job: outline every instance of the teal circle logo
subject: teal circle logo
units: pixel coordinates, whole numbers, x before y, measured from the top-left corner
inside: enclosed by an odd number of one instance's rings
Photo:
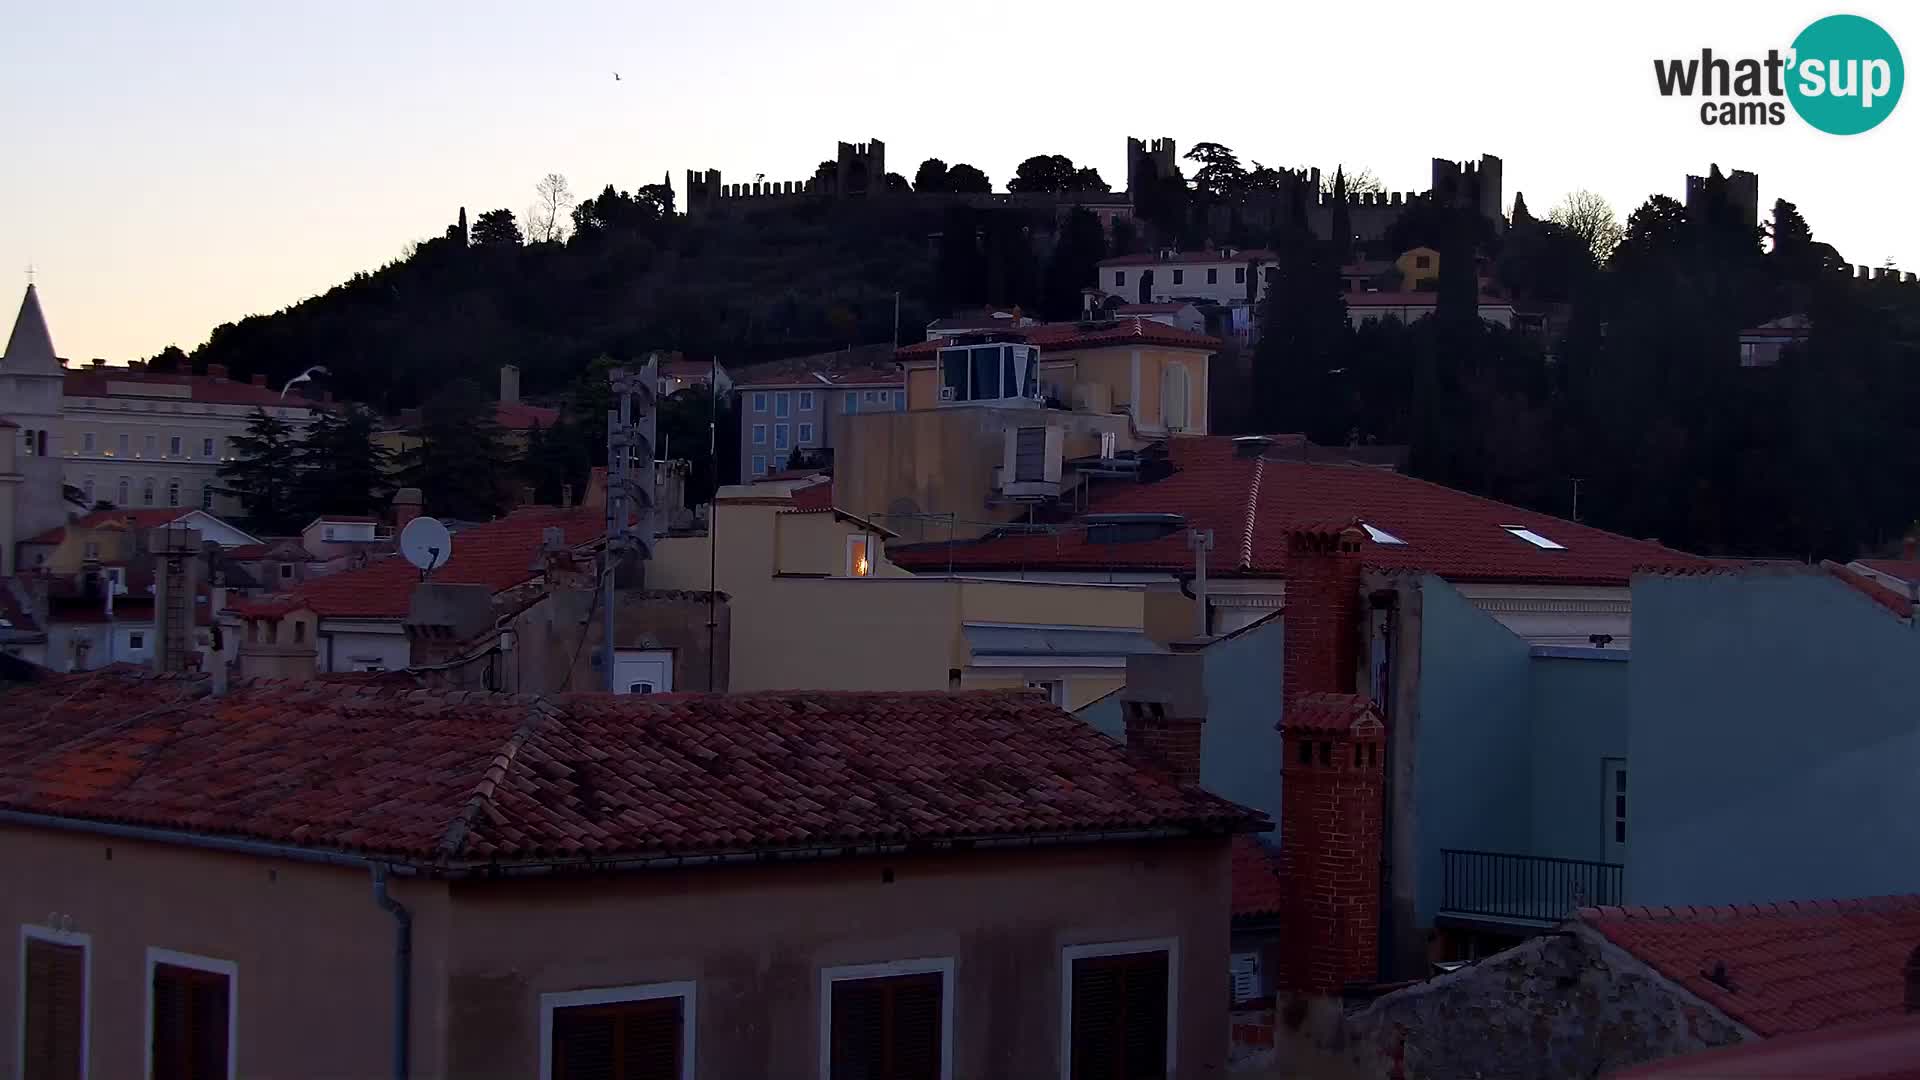
[[[1898,103],[1905,75],[1900,51],[1890,35],[1873,21],[1856,15],[1832,15],[1808,25],[1793,42],[1793,69],[1787,89],[1789,100],[1801,118],[1819,130],[1836,135],[1860,134],[1880,124]]]

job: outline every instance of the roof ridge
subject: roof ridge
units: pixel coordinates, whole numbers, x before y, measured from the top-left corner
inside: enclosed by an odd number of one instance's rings
[[[1264,473],[1265,456],[1255,457],[1252,477],[1250,481],[1241,547],[1241,557],[1240,570],[1251,570],[1253,559],[1253,541],[1257,519],[1258,504]]]
[[[496,754],[473,789],[461,811],[449,824],[437,849],[437,857],[443,861],[453,859],[459,855],[478,820],[492,802],[498,786],[512,769],[522,749],[550,718],[561,715],[561,710],[541,697],[537,697],[529,703],[526,716],[502,749]],[[433,691],[418,691],[422,695],[431,695]]]

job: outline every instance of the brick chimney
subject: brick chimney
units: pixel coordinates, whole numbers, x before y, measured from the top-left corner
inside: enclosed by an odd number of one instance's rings
[[[393,500],[393,515],[396,529],[403,529],[411,521],[423,513],[423,498],[420,488],[407,487],[396,490]]]
[[[1356,686],[1361,631],[1361,553],[1366,534],[1356,523],[1294,529],[1288,536],[1289,557],[1285,596],[1284,691],[1289,695],[1311,691],[1352,692]]]
[[[1280,849],[1286,901],[1286,925],[1300,929],[1289,935],[1279,980],[1288,991],[1315,996],[1338,994],[1349,983],[1374,982],[1378,975],[1379,890],[1384,810],[1385,729],[1379,709],[1363,696],[1343,693],[1311,692],[1290,695],[1281,724],[1282,777]]]
[[[501,367],[499,371],[499,403],[504,404],[517,404],[520,400],[520,369],[515,365],[508,364]]]
[[[1207,703],[1204,690],[1204,659],[1198,652],[1135,655],[1127,657],[1126,682],[1120,697],[1124,718],[1126,746],[1138,757],[1169,773],[1178,784],[1197,785],[1201,782],[1202,745]]]

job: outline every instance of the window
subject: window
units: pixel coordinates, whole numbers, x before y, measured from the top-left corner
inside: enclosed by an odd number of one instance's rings
[[[181,436],[170,436],[169,443],[169,456],[179,457],[183,455],[183,440]]]
[[[1170,363],[1163,369],[1161,401],[1162,425],[1168,432],[1180,432],[1188,429],[1190,421],[1189,392],[1190,380],[1188,369],[1184,364]]]
[[[100,556],[100,547],[97,541],[86,541],[83,546],[83,558],[88,561],[97,560]]]
[[[1131,1080],[1142,1077],[1161,1078],[1174,1072],[1176,1057],[1175,1043],[1177,944],[1172,939],[1070,947],[1063,952],[1062,978],[1061,1069],[1062,1080]]]
[[[1125,285],[1125,271],[1115,271],[1113,277],[1113,284],[1117,287],[1121,287]]]
[[[812,391],[801,391],[798,395],[798,400],[797,406],[800,412],[811,412],[814,408],[814,395]]]
[[[143,505],[150,506],[154,504],[156,485],[155,480],[150,477],[142,481],[142,499]]]
[[[1431,256],[1423,254],[1415,256],[1415,265],[1417,269],[1426,269],[1431,267]]]
[[[19,1048],[22,1080],[77,1080],[87,1075],[89,939],[87,935],[23,925]]]
[[[236,967],[231,963],[157,949],[148,949],[148,1075],[153,1080],[230,1080],[234,1073]]]
[[[761,446],[766,445],[766,425],[762,424],[753,424],[751,431],[751,437],[752,445]]]
[[[295,568],[293,564],[289,562],[284,562],[279,565],[279,575],[282,580],[292,580],[295,573]]]
[[[170,507],[178,507],[180,504],[180,494],[181,486],[179,480],[174,479],[169,481],[167,491],[167,505]]]
[[[637,681],[629,684],[627,688],[627,694],[642,695],[651,694],[655,692],[655,688],[653,683],[649,681]]]
[[[1564,550],[1564,546],[1526,527],[1517,525],[1503,525],[1499,527],[1539,548],[1551,550]]]
[[[882,390],[878,392],[878,399],[881,404],[890,406],[892,398],[892,391],[888,390]]]
[[[1183,285],[1184,273],[1182,269],[1172,269],[1171,274],[1172,285]]]
[[[128,643],[130,651],[140,651],[145,648],[144,637],[144,633],[138,632],[129,632]]]
[[[203,439],[202,453],[203,457],[210,459],[216,457],[216,442],[215,438],[209,437]]]
[[[873,1077],[903,1080],[942,1080],[952,1074],[951,984],[955,965],[951,957],[925,960],[824,968],[821,973],[820,1080]]]
[[[753,405],[753,411],[756,413],[765,413],[767,410],[767,394],[764,392],[755,392],[752,397]]]
[[[123,508],[128,505],[129,497],[129,479],[124,477],[118,480],[116,505]]]
[[[297,644],[301,644],[305,642],[306,632],[306,627],[303,621],[295,620],[293,623],[293,643]]]
[[[853,414],[858,411],[859,393],[850,391],[844,394],[843,399],[843,414]]]
[[[82,435],[83,451],[87,453],[93,453],[96,449],[96,435],[92,432],[87,432]]]
[[[327,541],[334,541],[336,538],[336,527],[329,525],[323,527],[323,538]]]
[[[846,575],[852,577],[866,577],[871,575],[872,569],[869,553],[869,537],[863,534],[847,537],[847,552]]]
[[[868,390],[864,392],[864,400],[867,402],[872,403],[877,401],[877,392],[872,390]]]
[[[216,489],[211,485],[207,485],[202,488],[200,503],[202,510],[212,510]]]
[[[1030,689],[1036,689],[1044,692],[1050,704],[1064,709],[1066,703],[1065,680],[1061,679],[1049,680],[1028,680],[1026,686]]]
[[[814,440],[814,425],[810,422],[802,422],[798,425],[797,438],[800,446],[811,446]]]
[[[1404,545],[1405,541],[1390,533],[1369,524],[1362,522],[1362,527],[1374,543],[1393,545]]]
[[[785,417],[789,415],[791,401],[789,392],[782,391],[774,393],[774,416],[779,417]]]
[[[751,459],[751,471],[753,476],[762,476],[766,474],[766,458],[761,455],[754,455]]]
[[[774,450],[787,450],[789,446],[789,424],[775,424],[774,429]]]
[[[1206,272],[1206,284],[1213,285],[1218,283],[1218,268],[1208,268]]]
[[[1246,279],[1246,266],[1235,267],[1235,284],[1244,284]]]
[[[695,986],[691,981],[542,994],[540,1000],[540,1080],[691,1080],[694,1075],[696,1018]]]
[[[117,438],[118,450],[118,455],[123,457],[129,455],[129,435],[125,433],[120,433]]]
[[[145,436],[143,440],[144,456],[149,457],[155,456],[156,452],[157,436],[150,434]]]

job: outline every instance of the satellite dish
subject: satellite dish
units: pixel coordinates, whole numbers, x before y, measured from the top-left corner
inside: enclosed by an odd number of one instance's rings
[[[422,571],[423,577],[430,575],[432,571],[445,565],[451,556],[451,534],[444,524],[434,518],[422,516],[412,520],[402,530],[400,538],[400,551],[407,561]]]

